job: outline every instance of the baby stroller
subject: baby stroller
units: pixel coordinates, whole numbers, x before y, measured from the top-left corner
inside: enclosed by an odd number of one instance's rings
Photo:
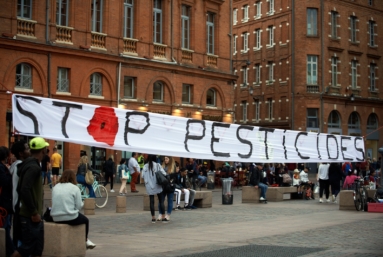
[[[374,197],[375,202],[379,203],[383,203],[383,188],[378,188],[380,189],[377,189],[375,194]]]

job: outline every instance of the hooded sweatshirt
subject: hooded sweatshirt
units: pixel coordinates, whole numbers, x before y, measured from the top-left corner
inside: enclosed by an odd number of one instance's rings
[[[41,169],[39,162],[35,157],[30,157],[26,159],[21,163],[17,167],[17,174],[19,175],[18,192],[21,205],[20,210],[20,216],[26,217],[30,217],[36,214],[42,214],[43,202],[43,191]]]

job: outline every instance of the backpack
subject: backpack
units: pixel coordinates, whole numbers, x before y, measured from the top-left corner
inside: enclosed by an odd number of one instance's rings
[[[283,174],[282,177],[283,179],[283,183],[287,184],[291,184],[292,180],[289,174]]]
[[[310,187],[308,187],[306,191],[306,199],[310,199],[312,196],[312,191]]]
[[[348,163],[347,163],[344,170],[345,175],[348,175],[349,171],[351,168],[350,164]]]

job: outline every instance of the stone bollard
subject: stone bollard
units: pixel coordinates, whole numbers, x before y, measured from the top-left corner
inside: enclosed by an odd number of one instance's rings
[[[84,215],[95,215],[95,198],[85,198],[84,201]]]
[[[0,229],[0,257],[5,257],[6,255],[6,238],[5,229],[1,228]]]
[[[116,213],[126,213],[126,197],[124,196],[117,196],[116,199]]]

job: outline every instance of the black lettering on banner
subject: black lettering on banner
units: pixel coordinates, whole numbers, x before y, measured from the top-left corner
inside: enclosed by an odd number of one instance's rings
[[[297,152],[299,157],[302,159],[310,159],[310,157],[301,155],[301,154],[298,149],[297,146],[298,138],[302,135],[308,136],[307,135],[309,134],[306,132],[299,132],[296,137],[295,141],[295,145],[294,145],[296,149],[296,153]]]
[[[40,104],[42,100],[36,99],[38,98],[23,96],[17,95],[16,98],[16,107],[19,112],[23,115],[31,119],[34,125],[34,134],[39,135],[40,135],[39,131],[37,118],[36,118],[32,112],[27,111],[23,109],[22,108],[18,101],[18,98],[22,98],[26,100],[30,100]]]
[[[149,114],[145,112],[140,112],[134,111],[132,112],[127,112],[126,115],[126,120],[124,132],[124,140],[126,145],[130,145],[128,143],[128,133],[141,134],[145,133],[145,132],[148,128],[150,126],[150,122]],[[134,116],[142,116],[146,118],[146,126],[142,129],[138,129],[128,127],[131,120],[130,121],[130,116]]]
[[[66,108],[65,114],[61,122],[62,135],[63,134],[66,138],[70,138],[69,137],[66,132],[66,123],[69,116],[70,108],[74,108],[82,110],[82,105],[75,104],[65,103],[54,101],[52,101],[52,104],[53,106],[64,107]]]
[[[317,136],[316,145],[318,154],[318,158],[321,159],[322,159],[321,156],[319,148],[319,139],[320,133],[318,133]]]
[[[333,135],[327,135],[326,143],[326,147],[328,155],[328,159],[334,159],[338,159],[339,155],[339,151],[338,144],[336,137]],[[330,154],[329,147],[328,143],[330,138],[333,138],[335,140],[336,144],[337,156],[334,158],[331,157]]]
[[[355,158],[359,161],[364,161],[364,158],[365,154],[362,148],[358,148],[356,145],[356,141],[358,140],[362,140],[363,142],[363,138],[361,137],[355,137],[354,142],[354,146],[357,151],[362,153],[362,159],[360,159],[357,157]]]
[[[212,133],[211,143],[210,148],[211,146],[211,150],[214,156],[226,157],[230,157],[230,153],[216,152],[214,150],[214,143],[218,143],[220,138],[215,137],[215,127],[219,127],[228,128],[230,127],[230,124],[225,123],[213,122],[212,126],[211,135]]]
[[[285,138],[286,128],[283,133],[284,133],[283,137],[283,141],[284,153],[285,158],[287,161],[287,150],[285,144]]]
[[[244,154],[238,153],[238,156],[242,158],[250,158],[252,154],[253,146],[251,142],[251,141],[246,140],[241,138],[239,134],[239,132],[241,129],[245,129],[248,130],[253,131],[254,127],[253,126],[241,125],[237,128],[236,134],[237,138],[241,143],[249,145],[250,149],[249,153],[248,154]]]
[[[343,147],[343,140],[351,140],[351,137],[343,136],[341,136],[341,149],[343,160],[348,160],[352,161],[354,159],[352,158],[345,158],[344,151],[347,151],[347,147]]]
[[[185,149],[189,152],[190,152],[187,145],[187,141],[190,139],[191,140],[200,140],[204,138],[205,134],[206,127],[205,126],[205,121],[201,120],[188,119],[186,129],[187,132],[185,136],[185,142],[184,140]],[[191,124],[195,124],[198,123],[202,125],[203,127],[202,136],[200,136],[190,135],[189,129],[190,125]]]
[[[273,133],[275,130],[276,129],[268,128],[261,128],[263,127],[259,128],[259,131],[265,131],[265,136],[264,140],[265,146],[265,151],[266,159],[269,159],[268,154],[268,150],[267,137],[267,133],[269,132]]]

